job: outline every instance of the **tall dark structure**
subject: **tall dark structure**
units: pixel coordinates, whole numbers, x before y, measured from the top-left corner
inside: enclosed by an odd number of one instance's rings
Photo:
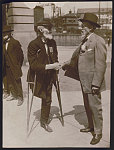
[[[36,31],[36,26],[38,21],[42,21],[44,17],[44,8],[39,6],[36,6],[34,9],[34,28]]]

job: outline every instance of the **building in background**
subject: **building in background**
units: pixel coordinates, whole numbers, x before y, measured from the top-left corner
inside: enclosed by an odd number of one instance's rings
[[[7,23],[5,23],[9,25],[14,29],[13,36],[13,37],[20,41],[20,43],[21,43],[24,54],[25,62],[27,59],[27,48],[30,41],[36,37],[35,35],[34,28],[34,13],[33,9],[28,8],[23,2],[12,2],[4,5],[6,5],[6,8],[8,4],[8,9],[6,13],[6,17]]]
[[[63,30],[68,31],[66,32],[74,33],[74,34],[78,33],[77,30],[78,32],[79,26],[78,19],[77,18],[77,14],[76,13],[72,13],[71,9],[69,12],[69,13],[63,16],[62,15],[63,25]]]
[[[85,12],[89,12],[94,13],[100,18],[99,21],[101,25],[101,29],[97,30],[96,29],[97,35],[98,34],[104,38],[105,40],[109,38],[106,37],[112,37],[112,9],[110,8],[100,8],[79,9],[75,12],[69,11],[69,13],[62,15],[61,12],[61,7],[57,7],[54,2],[47,3],[41,2],[33,3],[34,7],[30,8],[29,9],[29,5],[26,5],[25,2],[12,2],[10,3],[2,4],[2,24],[4,25],[9,24],[14,29],[13,36],[18,40],[19,40],[22,46],[24,53],[25,63],[27,60],[27,49],[29,42],[35,38],[36,37],[35,28],[36,25],[38,21],[43,19],[44,18],[50,19],[53,25],[53,36],[57,43],[57,45],[66,46],[71,46],[78,45],[80,41],[80,26],[78,21],[78,17],[79,18],[83,16]]]

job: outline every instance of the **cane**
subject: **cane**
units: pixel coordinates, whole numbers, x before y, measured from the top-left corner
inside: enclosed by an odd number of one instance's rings
[[[28,82],[28,97],[27,110],[27,133],[29,130],[29,125],[31,112],[33,101],[34,94],[35,90],[36,80],[36,75],[35,73],[34,82]],[[30,111],[29,108],[29,84],[33,84],[33,89],[31,101],[30,107]]]
[[[28,84],[28,95],[27,108],[27,134],[29,130],[29,122],[28,124],[29,116],[29,82]]]

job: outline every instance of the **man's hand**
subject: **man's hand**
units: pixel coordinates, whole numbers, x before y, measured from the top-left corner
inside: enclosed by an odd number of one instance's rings
[[[99,87],[92,85],[92,95],[98,95],[99,93]]]
[[[62,68],[64,71],[67,70],[67,69],[70,64],[70,60],[69,60],[65,62],[64,62],[61,64]]]
[[[61,64],[56,62],[56,63],[51,64],[47,64],[45,68],[46,70],[55,69],[53,70],[58,70],[62,67]]]

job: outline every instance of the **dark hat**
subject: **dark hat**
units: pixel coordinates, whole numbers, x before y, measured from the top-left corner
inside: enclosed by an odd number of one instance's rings
[[[44,19],[41,21],[37,22],[37,26],[43,26],[50,30],[51,30],[52,26],[53,26],[49,20]]]
[[[102,27],[97,23],[98,19],[98,18],[95,14],[91,13],[85,13],[83,19],[78,19],[82,22],[86,22],[86,21],[94,25],[99,28]]]
[[[6,25],[4,26],[3,27],[2,33],[3,31],[3,33],[12,32],[14,30],[10,27],[12,26]]]

